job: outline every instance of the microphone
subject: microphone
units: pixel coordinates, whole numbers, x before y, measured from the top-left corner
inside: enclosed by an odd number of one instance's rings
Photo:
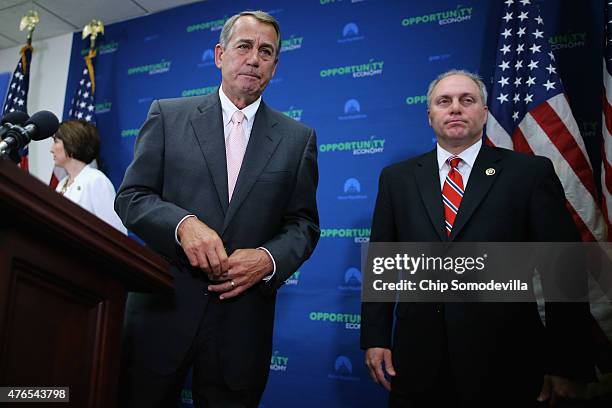
[[[20,111],[14,111],[9,113],[8,113],[3,117],[1,121],[0,132],[0,139],[3,139],[7,132],[15,125],[24,125],[27,120],[28,122],[29,116],[27,113]]]
[[[59,126],[59,122],[57,118],[52,112],[46,111],[41,111],[36,113],[27,121],[23,127],[18,125],[13,125],[7,133],[5,138],[0,143],[0,156],[6,155],[12,151],[19,149],[25,146],[32,140],[38,141],[48,138],[56,132]]]

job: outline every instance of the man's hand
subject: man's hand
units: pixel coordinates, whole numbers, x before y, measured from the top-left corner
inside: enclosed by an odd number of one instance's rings
[[[385,376],[385,372],[392,377],[396,375],[392,362],[392,353],[390,349],[382,348],[370,348],[366,350],[365,357],[365,361],[369,371],[369,373],[374,382],[384,387],[387,391],[391,391],[391,385]]]
[[[549,407],[555,407],[558,405],[559,401],[564,399],[571,400],[581,397],[584,397],[585,388],[584,386],[564,377],[549,375],[545,375],[542,390],[537,400],[540,402],[549,401]]]
[[[273,271],[273,265],[270,257],[263,249],[237,249],[229,258],[229,271],[221,277],[228,280],[220,284],[214,285],[209,285],[208,289],[213,292],[223,292],[219,299],[225,299],[235,297],[263,279],[267,275]]]
[[[222,275],[226,274],[229,268],[229,260],[222,242],[217,233],[195,217],[188,217],[179,226],[177,232],[183,250],[192,266],[201,268],[212,280],[220,279]]]

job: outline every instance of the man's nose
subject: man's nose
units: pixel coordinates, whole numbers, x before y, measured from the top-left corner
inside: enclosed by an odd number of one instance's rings
[[[457,98],[453,98],[455,99],[452,99],[450,107],[451,112],[460,112],[461,108],[461,105],[458,99]]]
[[[250,51],[247,58],[247,63],[250,65],[257,67],[259,66],[260,62],[259,50],[254,47]]]

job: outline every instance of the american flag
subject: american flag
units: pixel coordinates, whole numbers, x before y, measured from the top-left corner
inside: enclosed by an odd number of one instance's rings
[[[75,119],[84,120],[95,125],[96,121],[95,114],[95,106],[94,97],[95,85],[93,59],[96,55],[96,51],[91,51],[85,58],[85,64],[76,90],[71,102],[71,107],[68,114],[70,119]]]
[[[583,241],[600,241],[606,238],[606,226],[598,205],[597,190],[593,176],[593,172],[580,131],[570,109],[549,43],[543,20],[536,5],[530,0],[506,0],[501,24],[493,86],[489,101],[490,112],[486,129],[488,143],[505,148],[548,157],[552,162],[565,190],[568,206],[580,231]]]
[[[73,96],[68,114],[68,119],[77,119],[86,121],[95,125],[96,123],[94,94],[95,92],[95,79],[93,61],[96,55],[96,50],[90,50],[89,54],[85,57],[85,64],[82,70],[76,91]],[[65,170],[56,166],[53,171],[49,185],[54,189],[60,180],[66,175]]]
[[[602,206],[608,229],[607,241],[612,241],[612,105],[612,14],[610,8],[612,5],[612,1],[607,1],[605,8],[605,33],[603,59],[604,57],[603,72],[604,94],[602,103],[603,109],[602,132],[603,137],[602,160],[601,178],[602,184]]]
[[[27,100],[29,85],[29,74],[33,49],[31,45],[25,45],[20,51],[20,59],[15,70],[10,83],[5,101],[3,105],[3,111],[2,116],[7,113],[17,111],[21,111],[27,113]],[[27,172],[29,167],[28,158],[28,149],[27,146],[19,152],[20,156],[20,167]]]

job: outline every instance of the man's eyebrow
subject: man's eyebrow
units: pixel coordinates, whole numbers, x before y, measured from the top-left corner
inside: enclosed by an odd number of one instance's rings
[[[460,94],[459,97],[471,96],[474,97],[477,95],[475,93],[467,92]],[[452,96],[448,94],[440,94],[442,95],[438,95],[433,99],[437,99],[445,97],[449,98]]]

